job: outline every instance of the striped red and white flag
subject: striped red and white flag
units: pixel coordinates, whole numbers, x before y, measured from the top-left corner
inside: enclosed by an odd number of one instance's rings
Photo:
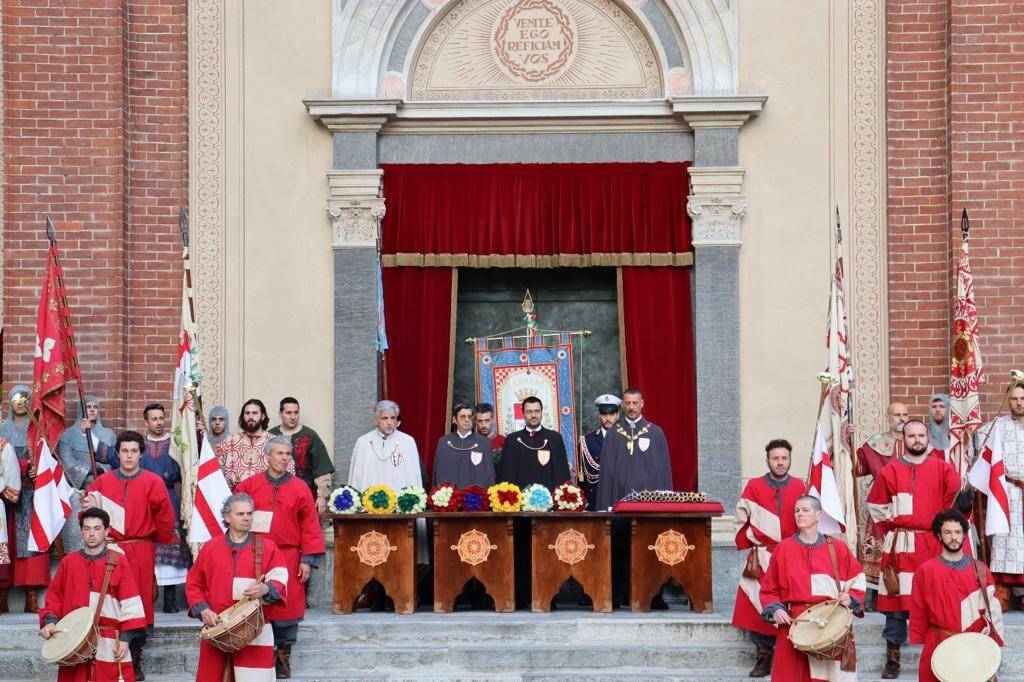
[[[65,476],[60,464],[52,454],[45,440],[42,440],[34,486],[33,507],[28,545],[29,551],[40,552],[48,551],[52,543],[58,536],[65,523],[69,519],[72,509],[70,503],[72,488]]]
[[[987,496],[987,502],[985,518],[985,535],[1004,535],[1009,533],[1010,529],[1009,519],[1010,513],[1004,462],[1002,450],[1003,434],[1002,435],[1003,422],[1000,418],[992,423],[992,432],[986,442],[985,448],[972,467],[969,474],[969,480],[972,485]]]
[[[841,535],[845,533],[847,520],[843,495],[841,495],[832,459],[830,438],[831,426],[831,408],[826,400],[822,404],[818,422],[815,432],[815,439],[811,462],[811,467],[805,493],[820,500],[823,513],[819,528],[820,533],[827,535]]]
[[[189,543],[203,543],[226,531],[222,520],[221,509],[226,498],[231,495],[231,491],[208,439],[203,437],[200,449],[200,456],[197,474],[197,483],[193,499],[193,509],[188,537]]]

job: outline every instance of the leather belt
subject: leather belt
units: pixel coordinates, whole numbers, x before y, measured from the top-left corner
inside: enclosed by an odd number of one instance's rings
[[[108,540],[108,543],[116,544],[118,545],[125,544],[129,544],[143,542],[152,542],[152,537],[137,537],[135,538],[127,538],[119,540]]]
[[[952,631],[932,624],[931,629],[933,630],[946,635],[947,636],[952,636],[957,634],[961,634],[960,632]]]
[[[1024,480],[1017,479],[1007,476],[1006,475],[1006,480],[1010,483],[1024,490]]]

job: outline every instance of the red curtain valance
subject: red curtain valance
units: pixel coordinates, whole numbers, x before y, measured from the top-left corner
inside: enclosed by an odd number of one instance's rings
[[[688,189],[688,163],[605,163],[597,164],[382,164],[386,209],[382,229],[382,252],[386,265],[486,266],[537,267],[608,265],[687,265],[691,263],[691,229],[685,206]]]

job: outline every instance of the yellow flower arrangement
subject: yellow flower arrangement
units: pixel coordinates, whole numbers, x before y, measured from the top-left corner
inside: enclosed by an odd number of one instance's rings
[[[384,485],[380,485],[369,488],[363,492],[362,499],[363,506],[366,512],[372,514],[390,514],[394,512],[397,501],[395,492],[390,488]]]
[[[498,512],[518,512],[521,508],[522,496],[520,488],[514,484],[503,482],[494,485],[488,488],[488,495],[491,505],[491,511]]]

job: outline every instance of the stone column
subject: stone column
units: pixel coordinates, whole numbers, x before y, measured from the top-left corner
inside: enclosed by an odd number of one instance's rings
[[[372,428],[372,411],[378,397],[377,316],[377,247],[381,219],[386,211],[381,193],[382,171],[378,169],[360,170],[331,170],[327,172],[330,188],[327,209],[331,224],[334,259],[334,458],[338,481],[347,481],[352,448],[357,437]]]

